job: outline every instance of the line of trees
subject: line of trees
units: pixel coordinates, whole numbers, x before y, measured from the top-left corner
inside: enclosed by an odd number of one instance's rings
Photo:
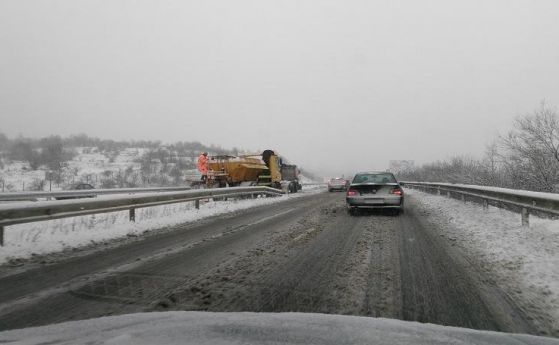
[[[53,136],[37,139],[20,136],[13,139],[8,138],[5,134],[0,133],[0,170],[6,162],[21,161],[28,162],[33,171],[43,166],[51,170],[59,170],[64,163],[72,159],[77,153],[75,149],[79,147],[95,147],[96,151],[108,157],[111,163],[120,152],[128,148],[143,148],[155,153],[162,162],[175,157],[195,156],[202,151],[207,151],[218,154],[236,154],[238,149],[227,150],[215,145],[207,146],[197,142],[179,142],[165,146],[159,141],[118,141],[93,138],[83,134],[67,137]]]
[[[542,102],[541,106],[532,113],[516,118],[513,129],[505,135],[500,136],[487,145],[483,158],[479,159],[467,156],[457,156],[446,160],[427,164],[404,171],[397,172],[399,179],[413,181],[460,183],[502,187],[547,192],[559,192],[559,115],[557,109]]]
[[[58,136],[50,136],[50,137],[34,140],[23,138],[19,138],[13,141],[6,139],[1,143],[6,146],[1,148],[9,160],[22,161],[27,161],[33,171],[44,165],[52,170],[60,170],[63,165],[63,163],[71,159],[75,156],[76,152],[70,148],[65,148],[62,138]]]

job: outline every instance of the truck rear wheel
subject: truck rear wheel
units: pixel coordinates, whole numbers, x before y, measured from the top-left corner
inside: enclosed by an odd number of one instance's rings
[[[297,189],[294,183],[290,183],[288,187],[289,194],[290,193],[296,193]]]

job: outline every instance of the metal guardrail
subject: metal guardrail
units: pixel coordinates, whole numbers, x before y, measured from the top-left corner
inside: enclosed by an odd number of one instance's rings
[[[149,193],[154,192],[162,192],[183,191],[190,190],[190,187],[151,187],[149,188],[130,188],[108,189],[92,189],[80,190],[45,192],[42,191],[38,192],[14,192],[0,193],[0,201],[26,201],[40,199],[54,199],[58,197],[65,197],[69,198],[74,197],[84,197],[100,195],[123,194]]]
[[[445,194],[449,197],[459,196],[464,202],[467,198],[481,201],[485,210],[490,205],[502,208],[512,209],[520,212],[523,226],[529,226],[529,216],[531,212],[541,214],[555,216],[559,216],[559,194],[514,190],[502,188],[444,183],[414,182],[409,182],[405,181],[399,183],[405,187],[416,188],[420,190],[431,191],[435,191],[438,195]]]
[[[201,199],[235,197],[250,195],[280,195],[284,193],[280,190],[268,187],[233,187],[231,188],[201,189],[177,192],[153,193],[142,195],[125,196],[106,199],[79,199],[22,203],[14,204],[10,203],[0,204],[0,245],[4,245],[4,235],[5,227],[11,225],[41,221],[94,214],[129,210],[129,221],[135,221],[135,209],[184,202],[194,201],[197,209]]]

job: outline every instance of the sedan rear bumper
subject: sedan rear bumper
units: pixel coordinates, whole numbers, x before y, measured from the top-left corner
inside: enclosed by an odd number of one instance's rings
[[[344,191],[348,188],[344,185],[332,185],[327,187],[329,188],[327,189],[332,190],[337,190]]]
[[[381,197],[377,198],[367,197],[346,197],[346,202],[349,207],[370,208],[388,208],[399,209],[403,207],[403,198],[399,197]]]

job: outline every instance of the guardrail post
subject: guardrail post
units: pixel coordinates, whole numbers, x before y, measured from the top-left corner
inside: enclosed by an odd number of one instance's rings
[[[483,209],[487,210],[489,207],[487,199],[483,199]]]
[[[0,246],[4,246],[4,227],[2,226],[0,226]]]
[[[521,212],[522,226],[526,226],[525,227],[529,226],[529,210],[525,208],[522,208]]]
[[[465,195],[463,194],[461,194],[461,200],[465,203],[466,202]]]
[[[200,208],[200,200],[195,200],[195,208],[198,209]]]
[[[133,208],[132,207],[129,211],[129,219],[131,222],[135,222],[135,209]]]
[[[441,191],[440,187],[437,187],[437,195],[441,196],[439,195],[441,195]]]
[[[449,191],[447,191],[447,197],[450,198],[451,198],[451,192]]]

